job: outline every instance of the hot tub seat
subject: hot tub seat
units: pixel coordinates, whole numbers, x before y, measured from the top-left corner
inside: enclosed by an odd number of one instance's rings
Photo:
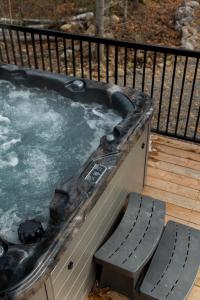
[[[142,300],[182,300],[186,299],[195,281],[200,265],[200,231],[185,225],[175,222],[169,221],[164,228],[165,208],[165,204],[155,199],[150,199],[148,197],[133,193],[123,218],[114,233],[94,255],[95,262],[101,266],[102,270],[100,284],[103,287],[109,287],[129,297],[129,299]],[[154,207],[153,212],[151,207]]]
[[[140,291],[142,300],[162,300],[166,299],[171,300],[185,300],[194,283],[200,264],[200,231],[185,225],[170,221],[166,226],[163,235],[147,272],[140,288]]]
[[[109,286],[118,291],[128,295],[129,296],[133,294],[133,290],[136,286],[139,278],[145,270],[146,265],[151,258],[161,237],[164,226],[165,210],[165,204],[160,201],[156,201],[149,197],[140,195],[136,193],[131,193],[129,196],[128,206],[122,220],[113,234],[107,241],[95,254],[95,261],[103,267],[100,284],[104,287]]]

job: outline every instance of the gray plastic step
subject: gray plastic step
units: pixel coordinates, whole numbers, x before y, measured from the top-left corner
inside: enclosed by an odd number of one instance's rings
[[[151,258],[157,246],[163,231],[164,225],[165,209],[165,205],[163,202],[155,200],[149,197],[140,195],[136,193],[131,193],[129,196],[128,206],[122,220],[113,234],[99,250],[95,254],[95,261],[103,267],[100,285],[102,286],[108,286],[132,298],[133,291],[141,274],[144,270],[146,265]]]
[[[200,231],[178,223],[170,221],[167,224],[161,240],[150,265],[148,271],[140,288],[140,291],[143,295],[142,299],[148,300],[152,299],[167,300],[181,300],[185,299],[194,283],[196,275],[197,275],[200,263]]]

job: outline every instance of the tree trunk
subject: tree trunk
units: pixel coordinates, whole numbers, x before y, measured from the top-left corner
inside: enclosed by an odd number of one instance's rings
[[[133,3],[136,8],[139,4],[139,0],[133,0]]]
[[[11,0],[8,0],[9,12],[10,22],[12,25],[12,18],[13,20],[12,13],[12,9]]]
[[[96,35],[100,37],[102,37],[104,33],[104,0],[96,0]]]
[[[128,8],[128,0],[124,0],[124,24],[127,20]]]
[[[105,5],[104,0],[96,0],[96,35],[99,37],[103,37],[104,33],[104,15]],[[104,58],[103,53],[104,53],[104,49],[103,45],[100,45],[99,50],[100,61],[102,62],[103,58]]]

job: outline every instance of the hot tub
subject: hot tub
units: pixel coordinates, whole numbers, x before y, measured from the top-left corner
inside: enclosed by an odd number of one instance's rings
[[[0,272],[0,295],[1,299],[60,300],[85,299],[95,280],[95,270],[93,262],[93,254],[109,233],[123,206],[128,193],[132,191],[141,192],[144,185],[150,123],[152,112],[152,101],[147,95],[130,89],[84,79],[81,79],[8,65],[0,65],[1,106],[10,114],[1,115],[0,122],[0,141],[3,146],[0,152],[1,207]],[[15,124],[12,128],[8,115],[14,116]],[[12,138],[8,141],[4,140],[9,131]],[[12,149],[13,144],[17,144],[18,153]],[[6,203],[10,203],[8,209],[11,214],[7,214]],[[14,210],[15,205],[20,208],[20,213]],[[28,135],[27,127],[32,129]],[[35,100],[38,106],[32,106]],[[45,158],[50,158],[53,152],[53,160]],[[38,142],[36,148],[35,136]],[[40,192],[41,181],[43,185]],[[28,164],[28,170],[24,167]],[[23,88],[26,92],[25,98]]]

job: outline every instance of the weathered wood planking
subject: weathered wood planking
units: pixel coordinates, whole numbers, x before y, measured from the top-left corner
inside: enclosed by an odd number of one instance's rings
[[[166,211],[168,215],[179,218],[180,219],[185,220],[187,222],[192,222],[198,225],[200,225],[200,213],[196,211],[188,209],[178,206],[174,204],[168,203],[166,203]]]
[[[160,144],[155,143],[154,146],[154,151],[156,151],[160,153],[164,153],[175,156],[187,159],[194,161],[200,162],[200,154],[187,151],[181,149],[173,148],[169,146],[167,146]]]
[[[187,300],[199,300],[200,298],[200,287],[195,285],[191,291],[189,295]]]
[[[199,167],[200,157],[200,147],[191,143],[182,142],[177,140],[156,135],[152,135],[151,140],[151,145],[152,151],[150,152],[148,165],[146,185],[144,189],[144,194],[152,196],[166,202],[166,221],[173,220],[200,230],[200,208],[199,204],[200,198],[200,171]],[[188,300],[200,300],[200,272],[199,270],[194,288],[191,291]]]
[[[183,175],[187,177],[192,178],[199,180],[200,180],[200,173],[198,170],[194,170],[190,168],[182,166],[178,166],[172,163],[167,162],[156,159],[152,159],[152,157],[151,157],[148,162],[148,166],[153,168],[162,170],[177,174],[178,175]]]
[[[147,175],[147,179],[150,177],[158,178],[166,181],[171,183],[175,183],[179,185],[184,187],[188,187],[195,190],[199,191],[200,181],[200,179],[192,178],[187,175],[188,176],[180,174],[182,172],[177,173],[164,170],[163,170],[158,167],[157,168],[149,166],[148,165]]]
[[[166,162],[172,163],[172,164],[189,168],[193,170],[197,170],[200,175],[200,162],[189,159],[184,158],[170,154],[169,154],[162,152],[158,152],[158,150],[156,151],[152,151],[150,154],[150,159],[159,160]]]
[[[190,152],[200,154],[200,149],[199,145],[197,145],[191,142],[185,142],[174,138],[170,138],[165,136],[155,134],[151,134],[151,140],[154,144],[156,143],[166,145],[172,147],[170,148],[175,148],[184,150]]]
[[[169,192],[156,188],[149,186],[145,186],[143,193],[144,195],[148,195],[156,199],[162,200],[162,201],[178,205],[179,206],[189,209],[195,209],[200,212],[200,201],[195,200],[191,199],[190,198],[175,194],[176,193]]]
[[[200,288],[200,271],[199,271],[196,282],[196,286],[199,286]]]
[[[184,185],[176,184],[178,183],[173,183],[168,181],[164,178],[158,178],[150,176],[147,177],[146,185],[151,187],[159,189],[165,191],[169,192],[173,191],[174,194],[183,196],[194,200],[198,200],[199,191],[197,189],[193,189],[189,187],[185,187]]]

